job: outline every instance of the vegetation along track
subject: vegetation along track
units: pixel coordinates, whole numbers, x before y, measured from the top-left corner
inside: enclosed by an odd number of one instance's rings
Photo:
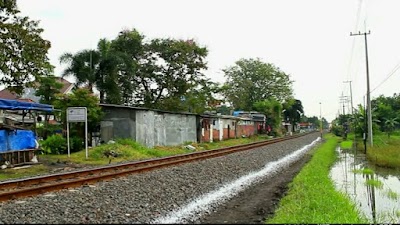
[[[247,144],[228,147],[213,150],[203,151],[179,155],[160,158],[140,161],[100,167],[77,171],[68,172],[22,179],[0,182],[0,201],[5,201],[23,197],[36,195],[52,191],[70,188],[92,183],[103,180],[111,179],[119,176],[123,176],[129,174],[143,172],[163,167],[194,161],[220,156],[240,151],[253,149],[259,147],[295,138],[309,134],[309,133],[283,137]]]

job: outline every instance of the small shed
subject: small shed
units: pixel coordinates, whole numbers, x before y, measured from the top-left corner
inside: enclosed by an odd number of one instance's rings
[[[255,134],[256,134],[254,123],[254,122],[251,118],[245,117],[240,117],[240,120],[238,121],[237,132],[237,136],[240,137],[244,136],[247,137],[251,136]]]
[[[232,114],[234,115],[243,118],[249,118],[253,121],[254,129],[254,134],[258,134],[265,133],[266,131],[266,115],[256,111],[236,111]]]
[[[201,131],[201,139],[200,137],[201,142],[208,142],[219,141],[233,138],[237,138],[237,125],[240,118],[234,116],[224,115],[206,114],[200,115]]]
[[[23,102],[16,100],[0,99],[0,161],[1,165],[7,161],[12,165],[28,163],[33,159],[34,151],[38,150],[37,147],[36,133],[29,128],[24,126],[24,118],[26,114],[31,114],[38,111],[51,112],[54,110],[53,105],[42,104],[30,102]],[[6,115],[3,110],[13,111],[15,112],[22,111],[22,124],[14,125],[13,120],[8,119],[13,113]],[[37,115],[33,115],[34,121],[34,125],[33,129],[35,129],[36,119]],[[16,117],[18,115],[14,113]]]
[[[199,119],[197,114],[166,111],[137,107],[109,104],[99,104],[105,114],[101,122],[101,126],[100,137],[103,142],[107,142],[110,140],[120,138],[128,138],[136,141],[148,147],[161,146],[173,146],[182,144],[186,142],[197,142],[198,140]]]

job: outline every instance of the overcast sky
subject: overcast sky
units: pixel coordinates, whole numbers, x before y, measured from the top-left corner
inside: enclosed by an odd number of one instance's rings
[[[110,1],[79,0],[16,0],[23,15],[35,20],[40,20],[39,26],[44,29],[43,37],[51,42],[52,47],[49,51],[50,62],[56,67],[55,74],[59,76],[64,67],[59,62],[59,56],[66,52],[75,53],[83,49],[95,48],[99,38],[114,39],[120,30],[135,28],[149,39],[166,37],[175,38],[192,39],[209,50],[207,76],[217,82],[224,82],[225,79],[221,70],[232,65],[241,58],[259,58],[265,62],[274,64],[290,76],[293,81],[294,96],[302,101],[306,116],[320,116],[320,108],[323,115],[329,122],[344,110],[340,102],[340,95],[350,96],[350,84],[343,81],[352,80],[353,105],[362,104],[367,89],[364,36],[350,36],[350,32],[372,32],[368,37],[368,47],[371,99],[380,95],[391,96],[395,93],[400,93],[400,71],[391,73],[400,62],[400,1],[396,0],[248,0],[237,1],[233,0],[117,0]],[[344,111],[349,110],[347,103]]]

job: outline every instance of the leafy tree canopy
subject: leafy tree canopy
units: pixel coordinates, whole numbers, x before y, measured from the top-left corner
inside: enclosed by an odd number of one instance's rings
[[[234,63],[236,64],[223,70],[227,79],[224,85],[224,93],[226,98],[236,109],[247,110],[252,110],[254,103],[268,99],[273,98],[280,102],[292,97],[293,92],[292,89],[292,81],[290,80],[290,76],[271,63],[265,63],[258,59],[242,59]]]
[[[382,95],[371,101],[373,113],[372,112],[373,120],[374,121],[376,121],[379,126],[381,131],[385,131],[387,127],[386,121],[395,118],[400,118],[400,95],[396,94],[392,95],[394,96],[390,96],[386,97]],[[394,124],[393,129],[398,128],[398,124]]]
[[[278,101],[274,99],[267,99],[269,100],[265,100],[254,103],[254,109],[266,115],[266,124],[271,126],[272,130],[277,134],[275,135],[281,135],[280,131],[282,119],[282,104]]]
[[[38,22],[31,20],[27,17],[19,16],[20,11],[17,8],[16,0],[0,0],[0,84],[4,85],[10,90],[18,94],[22,94],[24,87],[32,87],[36,78],[50,74],[53,68],[48,61],[47,52],[50,47],[50,42],[42,39],[41,34],[44,30],[38,27]]]
[[[49,104],[53,104],[53,101],[56,99],[56,95],[60,93],[61,88],[63,87],[63,84],[58,82],[54,76],[43,76],[45,77],[40,77],[38,78],[38,82],[36,83],[37,87],[35,94],[35,95],[40,97],[40,103]]]
[[[296,123],[301,121],[301,117],[303,116],[304,112],[303,108],[302,103],[300,100],[291,98],[289,99],[288,99],[283,103],[284,115],[284,119],[292,124],[296,124]],[[293,125],[292,127],[292,131],[294,131],[295,127]]]
[[[208,101],[212,100],[212,93],[205,92],[216,90],[217,85],[205,77],[203,70],[207,68],[205,58],[209,51],[192,40],[179,40],[168,38],[157,38],[150,40],[145,40],[145,36],[139,33],[136,29],[121,31],[114,40],[100,39],[97,50],[83,50],[75,54],[66,53],[59,59],[68,65],[63,75],[71,75],[75,77],[79,85],[83,84],[91,90],[95,87],[99,90],[101,103],[123,104],[168,110],[187,110],[195,112],[204,111]]]

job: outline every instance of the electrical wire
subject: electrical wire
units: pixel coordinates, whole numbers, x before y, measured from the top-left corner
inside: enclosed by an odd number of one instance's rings
[[[349,81],[351,76],[351,68],[354,64],[353,63],[353,59],[355,58],[355,54],[360,51],[358,47],[356,52],[355,49],[356,44],[356,40],[357,39],[353,38],[350,56],[349,62],[347,68],[347,74],[346,81]],[[358,3],[357,11],[356,16],[356,21],[354,27],[354,31],[357,31],[359,27],[361,11],[362,11],[361,9],[363,4],[363,0],[359,0]],[[345,87],[349,86],[346,84],[342,84],[342,95],[343,97],[343,92],[345,92],[347,96],[348,89]],[[341,103],[339,103],[339,108],[341,108]],[[357,69],[356,67],[357,71],[356,75],[358,72],[358,66]]]
[[[393,75],[394,75],[396,71],[400,68],[400,61],[394,68],[390,74],[378,85],[371,91],[369,92],[371,93],[378,88],[384,83]]]

